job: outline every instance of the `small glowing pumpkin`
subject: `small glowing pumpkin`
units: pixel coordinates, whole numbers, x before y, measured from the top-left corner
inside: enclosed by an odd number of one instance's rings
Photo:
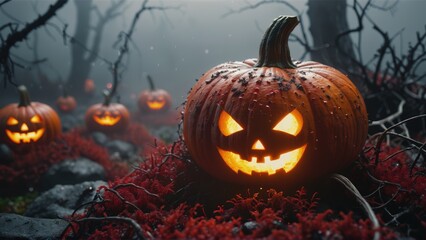
[[[84,83],[84,92],[89,95],[90,95],[94,94],[95,90],[95,84],[93,80],[91,79],[86,79]]]
[[[77,106],[77,102],[76,102],[75,98],[67,94],[67,92],[64,87],[62,90],[63,94],[56,100],[56,105],[59,111],[65,113],[69,113],[73,111],[74,111]]]
[[[138,101],[138,106],[140,110],[141,113],[166,112],[164,111],[170,110],[169,109],[171,105],[171,98],[170,94],[166,91],[162,89],[155,89],[155,87],[152,78],[148,74],[147,77],[150,86],[150,90],[147,90],[143,91],[139,94]]]
[[[19,86],[18,89],[20,95],[20,99],[19,103],[9,104],[0,110],[0,122],[1,140],[13,148],[20,146],[26,146],[41,142],[46,142],[52,140],[61,133],[61,123],[58,115],[51,107],[45,104],[37,102],[31,102],[27,90],[25,86]]]
[[[89,131],[98,131],[106,133],[120,132],[125,130],[129,126],[130,115],[128,109],[124,105],[117,103],[110,103],[110,98],[108,94],[105,94],[105,102],[93,105],[87,110],[85,116],[85,120],[86,126]]]
[[[365,104],[359,92],[354,85],[345,75],[333,68],[316,62],[292,62],[288,46],[288,37],[298,22],[296,17],[281,16],[275,20],[266,32],[260,45],[259,59],[249,59],[242,62],[230,62],[219,65],[206,72],[192,88],[188,95],[183,116],[183,132],[184,140],[193,159],[202,169],[211,175],[226,181],[244,183],[266,183],[292,185],[301,183],[339,170],[355,160],[367,137],[368,121]]]

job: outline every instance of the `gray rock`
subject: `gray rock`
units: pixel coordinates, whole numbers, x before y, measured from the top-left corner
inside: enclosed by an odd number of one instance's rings
[[[96,181],[94,182],[85,182],[80,184],[74,185],[57,185],[53,188],[43,193],[34,200],[28,207],[26,211],[25,216],[31,217],[48,218],[55,218],[68,216],[72,214],[75,209],[84,203],[92,201],[95,195],[96,191],[99,186],[106,185],[107,183],[103,181]],[[77,212],[81,214],[84,210],[84,207]]]
[[[0,144],[0,164],[6,164],[10,163],[14,161],[13,154],[13,153],[10,148],[6,145],[4,144]]]
[[[49,219],[31,218],[15,214],[0,213],[0,239],[44,239],[42,240],[51,239],[59,239],[64,229],[67,227],[68,223],[67,221],[59,219]]]
[[[259,224],[257,222],[253,221],[247,221],[249,222],[245,222],[242,227],[242,230],[244,234],[251,234],[253,231],[254,230],[259,227]]]
[[[62,129],[65,133],[66,132],[82,124],[81,123],[72,113],[62,113],[61,116],[61,121]]]
[[[88,181],[105,180],[105,171],[103,167],[99,164],[88,159],[84,158],[80,158],[75,160],[68,159],[61,162],[57,164],[51,166],[45,174],[41,177],[40,182],[40,189],[45,190],[49,189],[58,184],[66,185],[71,184],[76,184]]]
[[[108,140],[109,140],[107,136],[105,136],[107,135],[101,132],[93,132],[91,135],[92,139],[98,144],[101,145],[105,145]]]
[[[107,148],[110,154],[113,154],[118,153],[120,157],[126,159],[130,158],[134,155],[136,154],[137,148],[133,145],[129,143],[119,140],[114,140],[107,142],[105,145]]]

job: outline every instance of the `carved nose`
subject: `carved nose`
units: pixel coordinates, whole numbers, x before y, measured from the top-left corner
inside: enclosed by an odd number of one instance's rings
[[[265,150],[265,148],[261,141],[259,140],[257,140],[252,146],[252,150]]]
[[[23,123],[20,130],[23,131],[28,131],[29,130],[28,126],[24,123]]]

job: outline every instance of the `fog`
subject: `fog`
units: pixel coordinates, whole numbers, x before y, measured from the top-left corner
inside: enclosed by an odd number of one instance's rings
[[[180,10],[173,10],[144,12],[138,22],[130,44],[130,51],[124,60],[125,70],[118,93],[125,102],[132,102],[132,97],[140,91],[149,87],[144,74],[150,74],[155,81],[157,88],[162,88],[170,92],[175,106],[183,102],[188,91],[199,76],[210,68],[224,62],[257,57],[259,44],[264,31],[276,16],[296,13],[282,4],[269,4],[240,13],[223,16],[231,9],[238,9],[247,5],[247,1],[173,0],[175,1],[150,1],[150,5],[169,6],[180,6]],[[67,33],[73,35],[76,22],[76,9],[72,0],[57,12],[57,17],[50,20],[48,25],[37,30],[39,38],[38,51],[39,58],[49,59],[39,66],[51,79],[66,79],[69,73],[71,60],[70,43],[64,44],[61,32],[65,24],[68,24]],[[402,37],[397,37],[396,44],[403,51],[414,38],[417,30],[423,31],[426,22],[423,11],[426,7],[426,1],[418,0],[405,0],[399,2],[393,11],[384,12],[377,9],[371,9],[368,13],[375,23],[392,36],[403,29]],[[131,0],[121,15],[107,24],[102,38],[99,56],[112,62],[117,58],[118,50],[113,46],[120,32],[128,30],[134,14],[139,8],[142,1]],[[4,5],[0,18],[0,23],[15,22],[14,18],[22,23],[30,22],[40,13],[44,13],[48,5],[56,1],[16,0]],[[89,77],[95,80],[99,90],[113,79],[106,63],[99,59],[93,63],[92,71]],[[372,25],[368,23],[365,27],[363,47],[364,58],[367,58],[373,54],[381,42],[378,34],[372,30]],[[13,56],[29,60],[34,60],[32,45],[33,33],[25,41],[12,50]],[[28,84],[34,72],[34,67],[25,69],[16,68],[14,82]],[[304,13],[304,20],[308,32],[309,20],[306,15],[307,9],[306,0],[288,1]],[[304,52],[298,43],[289,43],[293,58],[298,59]],[[8,102],[13,102],[18,99],[5,99],[6,93],[15,90],[12,84],[0,90],[3,105]],[[101,11],[109,6],[110,0],[94,0]],[[353,13],[348,9],[349,22],[352,26],[356,24]],[[295,33],[300,35],[300,29],[296,29]],[[96,16],[91,19],[97,21]]]

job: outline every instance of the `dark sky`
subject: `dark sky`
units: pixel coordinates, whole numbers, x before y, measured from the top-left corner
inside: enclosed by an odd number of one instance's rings
[[[268,4],[256,9],[226,17],[222,16],[231,9],[238,9],[246,5],[247,1],[209,0],[187,0],[151,1],[151,5],[176,6],[181,5],[181,9],[164,12],[144,13],[138,23],[132,40],[130,54],[125,60],[127,69],[123,77],[120,93],[124,102],[131,102],[131,96],[148,87],[144,73],[149,73],[156,82],[157,87],[165,89],[171,93],[176,106],[184,101],[187,92],[201,74],[210,68],[227,61],[257,57],[258,48],[263,32],[276,16],[295,13],[282,4]],[[403,48],[415,35],[415,30],[424,30],[426,18],[423,12],[426,7],[426,0],[400,0],[395,10],[386,13],[372,8],[368,15],[391,36],[404,28],[403,37],[394,42]],[[49,61],[41,67],[52,78],[60,77],[66,79],[70,65],[70,48],[64,45],[60,34],[52,26],[38,30],[39,40],[38,50],[40,57],[47,57]],[[101,45],[100,56],[114,62],[117,56],[117,50],[112,47],[120,31],[127,31],[134,14],[138,9],[142,1],[131,0],[124,14],[113,20],[106,27]],[[24,23],[36,18],[36,11],[43,13],[48,5],[54,2],[49,0],[15,0],[3,6],[4,12],[0,13],[0,24],[12,21],[4,13],[10,14]],[[68,23],[68,34],[74,32],[76,14],[74,1],[70,0],[65,7],[58,12],[58,17],[50,22],[62,28],[64,23]],[[111,75],[106,64],[99,60],[93,64],[91,76],[99,86],[103,86],[112,79]],[[367,24],[364,36],[363,51],[366,57],[371,56],[380,44],[377,34],[371,30],[371,25]],[[31,60],[33,55],[27,44],[20,44],[18,49],[14,49],[13,54]],[[309,27],[309,21],[306,17],[307,6],[305,0],[292,0],[291,3],[304,13],[306,26]],[[25,83],[32,70],[17,70],[16,82]],[[290,43],[293,58],[298,59],[302,53],[301,48],[295,43]],[[110,0],[94,0],[101,10],[109,6]],[[1,89],[0,93],[6,91],[15,91],[10,85],[7,90]],[[349,9],[349,21],[353,24],[353,16]],[[374,1],[381,4],[386,1]],[[33,36],[29,35],[29,44]]]

